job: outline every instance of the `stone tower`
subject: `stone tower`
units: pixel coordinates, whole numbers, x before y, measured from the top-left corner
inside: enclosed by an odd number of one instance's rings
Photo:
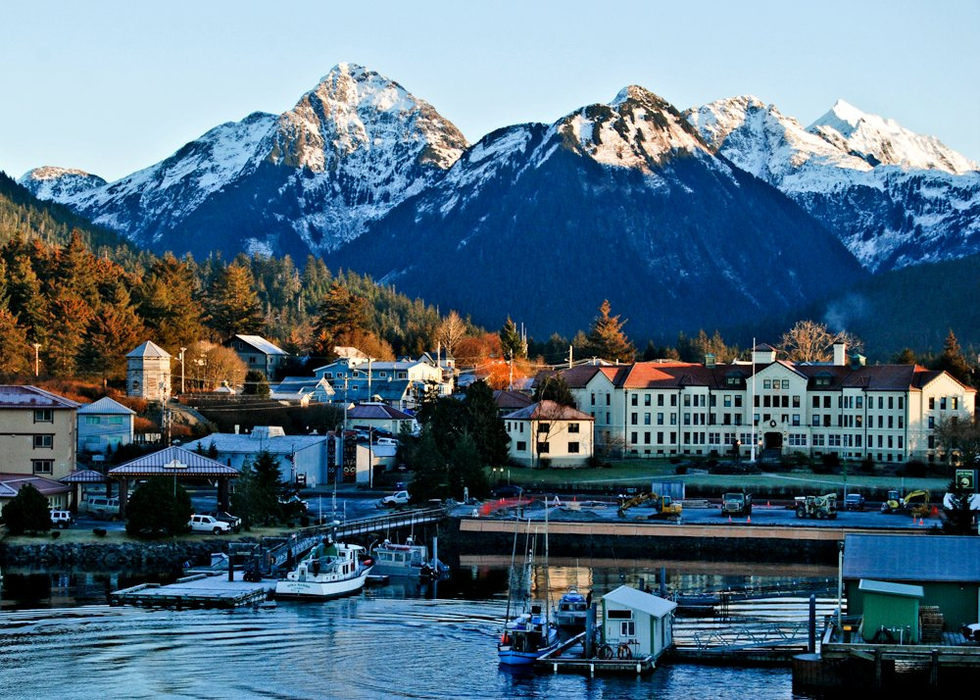
[[[147,341],[127,354],[127,396],[137,397],[152,401],[165,401],[171,396],[171,355],[151,341]]]

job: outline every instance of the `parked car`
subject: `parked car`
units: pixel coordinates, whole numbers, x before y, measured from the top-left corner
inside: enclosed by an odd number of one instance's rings
[[[515,485],[504,485],[493,489],[492,494],[495,498],[521,498],[524,494],[524,490],[522,487]]]
[[[844,504],[845,510],[864,510],[865,504],[865,497],[858,493],[850,493],[845,496]]]
[[[50,516],[52,525],[61,529],[69,528],[75,521],[70,511],[64,510],[50,510]]]
[[[295,493],[290,496],[283,496],[279,498],[279,502],[285,509],[299,513],[305,513],[309,507],[308,501],[302,499],[298,494]]]
[[[409,504],[411,497],[407,491],[402,490],[381,498],[378,503],[378,507],[394,507]]]
[[[193,514],[188,524],[192,532],[208,532],[216,535],[226,533],[231,530],[231,526],[226,522],[219,520],[213,516],[204,514]]]
[[[220,521],[228,523],[232,530],[238,532],[241,526],[241,519],[238,517],[224,511],[213,511],[207,514]]]
[[[119,499],[114,497],[94,496],[88,496],[80,505],[80,510],[89,514],[94,518],[114,520],[118,518],[120,513]]]

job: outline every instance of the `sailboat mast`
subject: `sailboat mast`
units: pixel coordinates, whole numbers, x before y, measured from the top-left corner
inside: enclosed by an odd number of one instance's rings
[[[545,589],[545,603],[546,623],[545,632],[547,640],[548,629],[550,625],[550,583],[549,560],[548,520],[548,501],[545,497]]]

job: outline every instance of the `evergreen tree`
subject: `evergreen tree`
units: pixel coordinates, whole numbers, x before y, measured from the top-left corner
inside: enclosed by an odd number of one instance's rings
[[[0,306],[0,373],[7,374],[25,374],[31,371],[31,362],[29,358],[30,347],[25,329],[18,324],[15,316],[7,309]]]
[[[104,301],[99,312],[90,321],[83,346],[79,358],[79,369],[84,373],[92,374],[109,379],[117,379],[126,377],[126,354],[139,344],[144,335],[143,323],[132,303],[128,292],[122,283],[116,283],[111,299]]]
[[[263,328],[263,315],[251,269],[245,265],[236,262],[226,267],[217,274],[215,281],[209,291],[207,311],[210,316],[208,325],[218,333],[219,337],[226,339],[238,334],[260,334]]]
[[[524,343],[513,321],[508,317],[504,325],[498,333],[503,351],[503,356],[505,360],[512,361],[516,359],[526,358],[527,354]]]
[[[464,433],[456,443],[448,459],[448,478],[450,497],[461,499],[467,489],[471,497],[482,498],[488,496],[490,488],[486,465],[474,437],[468,433]]]
[[[268,382],[264,373],[258,370],[251,369],[246,372],[245,380],[244,394],[262,397],[268,397],[270,394],[270,388]]]
[[[541,375],[536,382],[535,390],[533,398],[536,403],[545,400],[551,400],[563,406],[568,406],[573,408],[577,408],[577,403],[564,377],[559,374]]]
[[[12,499],[5,504],[0,512],[7,530],[11,534],[18,535],[27,532],[46,532],[52,525],[47,500],[32,484],[25,484]]]
[[[968,385],[970,384],[971,369],[962,352],[957,339],[952,329],[950,329],[944,343],[944,349],[938,360],[936,368],[942,371],[945,371],[962,383]]]
[[[906,347],[894,356],[891,361],[895,364],[912,365],[917,364],[917,358],[915,353],[910,348]]]
[[[281,479],[279,459],[266,450],[264,450],[257,455],[252,464],[255,476],[254,483],[255,494],[252,503],[255,510],[253,514],[257,521],[268,523],[282,519],[283,511],[280,499],[284,494],[284,486]]]
[[[330,354],[334,345],[343,338],[352,336],[365,329],[367,317],[367,304],[364,298],[353,293],[339,281],[335,281],[322,301],[318,310],[318,315],[313,327],[315,350],[325,357]]]
[[[612,316],[609,300],[604,300],[599,309],[599,314],[594,320],[588,338],[588,347],[592,355],[606,360],[629,363],[634,361],[636,352],[634,347],[622,330],[625,321],[620,322],[619,316]]]
[[[197,298],[199,286],[190,261],[178,261],[172,254],[168,253],[155,261],[134,294],[138,310],[144,321],[147,331],[158,345],[172,349],[187,347],[206,336],[202,323],[203,309]]]
[[[493,396],[493,391],[486,382],[478,381],[467,386],[464,403],[466,418],[466,426],[462,433],[468,435],[478,449],[483,466],[496,466],[505,464],[509,458],[508,446],[510,441]]]
[[[128,501],[126,532],[132,536],[153,537],[163,534],[172,536],[185,532],[193,511],[191,501],[187,491],[173,480],[164,477],[150,479],[138,486]]]
[[[443,499],[451,496],[447,463],[436,443],[433,428],[425,427],[418,444],[413,451],[411,465],[413,470],[412,489],[413,497],[424,502],[430,499]]]

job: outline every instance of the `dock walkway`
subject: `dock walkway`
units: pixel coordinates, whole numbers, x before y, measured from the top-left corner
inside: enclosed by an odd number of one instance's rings
[[[143,607],[202,608],[232,608],[255,604],[267,600],[275,589],[276,582],[270,579],[257,582],[242,581],[242,571],[235,571],[235,580],[229,581],[227,572],[211,574],[197,574],[179,579],[173,584],[142,584],[110,593],[110,605],[131,605]]]

